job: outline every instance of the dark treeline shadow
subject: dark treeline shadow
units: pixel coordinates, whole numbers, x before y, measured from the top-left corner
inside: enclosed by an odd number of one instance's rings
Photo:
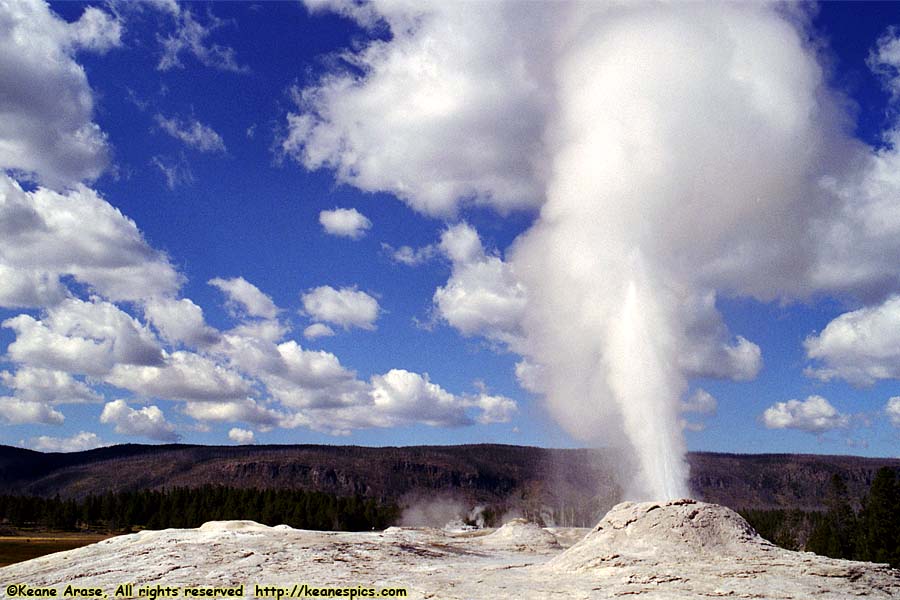
[[[808,550],[828,557],[884,563],[900,569],[900,481],[894,468],[884,467],[877,471],[868,493],[856,509],[852,504],[846,483],[840,475],[833,474],[825,504],[827,508],[824,512],[792,510],[745,510],[739,511],[763,537],[782,547],[793,550]]]
[[[159,491],[147,490],[89,495],[80,499],[43,498],[28,496],[0,495],[0,522],[12,527],[41,527],[63,531],[98,529],[110,531],[128,531],[137,528],[161,529],[197,527],[210,520],[252,520],[268,525],[285,524],[295,528],[338,531],[355,531],[384,529],[398,519],[400,510],[397,505],[359,496],[342,497],[315,491],[242,489],[207,485],[195,488],[176,488]]]

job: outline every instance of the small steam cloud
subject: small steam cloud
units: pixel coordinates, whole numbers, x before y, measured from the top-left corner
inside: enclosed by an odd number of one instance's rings
[[[408,527],[430,527],[439,528],[457,522],[461,524],[468,515],[475,512],[475,508],[470,509],[462,500],[448,497],[439,497],[435,498],[429,498],[407,499],[409,503],[404,509],[400,519],[400,525]]]
[[[340,179],[363,189],[391,191],[419,212],[452,219],[464,203],[489,204],[501,214],[522,207],[540,210],[534,222],[504,253],[449,254],[454,276],[436,300],[436,311],[465,335],[485,335],[523,356],[516,370],[524,387],[542,393],[553,416],[580,441],[629,449],[639,472],[622,483],[631,499],[671,499],[689,494],[680,409],[691,376],[752,380],[763,364],[759,346],[729,331],[715,305],[719,294],[789,302],[825,292],[878,301],[900,288],[895,268],[900,256],[900,214],[893,208],[900,183],[887,167],[900,162],[895,144],[876,150],[852,138],[841,95],[829,90],[802,7],[744,3],[534,4],[525,12],[515,2],[402,4],[374,1],[352,14],[337,0],[331,8],[357,20],[363,28],[385,23],[393,37],[372,43],[354,55],[354,67],[364,73],[331,74],[316,85],[296,93],[298,113],[290,115],[284,150],[309,168],[331,167]],[[475,277],[488,269],[503,276]]]

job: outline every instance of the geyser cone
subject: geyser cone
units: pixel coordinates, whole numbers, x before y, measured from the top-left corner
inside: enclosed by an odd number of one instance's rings
[[[720,560],[729,556],[737,558],[780,552],[778,548],[761,537],[739,514],[724,506],[699,502],[687,499],[665,502],[623,502],[612,508],[591,532],[581,541],[550,562],[551,566],[573,570],[582,570],[619,562],[635,560],[639,561],[654,560],[667,561],[689,554],[702,561],[704,556]]]

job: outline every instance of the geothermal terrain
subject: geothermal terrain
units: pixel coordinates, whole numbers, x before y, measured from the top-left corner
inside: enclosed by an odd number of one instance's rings
[[[210,522],[198,529],[150,531],[114,538],[94,545],[41,558],[0,569],[0,578],[5,586],[13,581],[63,590],[66,585],[100,588],[112,597],[117,585],[133,582],[135,596],[140,588],[159,585],[180,588],[243,586],[244,597],[255,597],[255,584],[291,589],[295,584],[328,587],[406,587],[410,598],[470,599],[491,598],[609,598],[634,597],[653,599],[716,598],[815,598],[841,600],[854,597],[889,598],[900,597],[900,572],[883,565],[837,560],[779,549],[757,535],[739,515],[719,505],[683,500],[665,503],[620,503],[592,529],[544,528],[516,519],[495,530],[453,531],[424,528],[390,528],[382,532],[330,533],[296,530],[283,526],[269,527],[246,521]]]
[[[210,522],[197,529],[147,530],[0,569],[0,596],[8,597],[5,585],[19,582],[35,588],[98,587],[112,599],[118,585],[132,583],[135,598],[143,587],[170,586],[185,598],[181,588],[243,586],[243,597],[256,597],[255,585],[293,588],[294,584],[330,588],[407,588],[410,598],[462,599],[499,598],[717,598],[900,598],[900,572],[883,565],[838,560],[782,549],[761,538],[732,508],[796,508],[820,510],[834,473],[846,480],[851,500],[866,492],[878,467],[900,465],[898,460],[823,456],[690,454],[691,486],[706,502],[618,503],[613,466],[620,458],[603,451],[545,449],[488,445],[443,447],[377,448],[306,446],[218,447],[174,446],[122,446],[68,454],[47,454],[0,446],[0,484],[23,494],[77,498],[94,493],[216,483],[234,487],[311,489],[336,494],[359,494],[409,506],[425,499],[456,499],[466,508],[478,502],[559,525],[588,522],[589,527],[541,526],[519,518],[494,529],[392,527],[382,531],[336,533],[267,526],[249,521]]]

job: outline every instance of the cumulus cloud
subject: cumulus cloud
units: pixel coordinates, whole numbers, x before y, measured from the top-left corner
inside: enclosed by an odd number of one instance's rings
[[[103,397],[89,387],[83,382],[76,379],[66,372],[30,367],[23,367],[14,372],[4,371],[0,372],[0,382],[8,388],[14,390],[16,397],[26,401],[49,404],[65,404],[101,402]]]
[[[462,10],[452,4],[432,3],[399,4],[378,1],[349,11],[344,3],[316,3],[316,10],[336,9],[366,26],[382,21],[390,32],[390,41],[374,40],[355,53],[344,56],[352,65],[346,72],[330,72],[315,85],[293,91],[297,110],[288,115],[288,134],[282,143],[283,150],[309,169],[332,168],[340,180],[364,190],[393,192],[421,212],[434,215],[452,214],[460,200],[492,205],[502,210],[537,206],[542,196],[542,155],[540,145],[544,118],[549,102],[545,58],[552,33],[543,25],[557,6],[532,5],[527,12],[511,4],[481,3]]]
[[[429,380],[428,376],[415,373],[400,369],[393,369],[383,375],[373,376],[371,393],[376,414],[381,414],[399,423],[421,422],[434,426],[452,427],[471,424],[471,420],[465,412],[464,406],[455,396]]]
[[[75,48],[94,51],[102,54],[113,48],[121,46],[121,37],[123,30],[122,23],[114,16],[94,6],[87,6],[78,21],[68,25],[70,41]]]
[[[173,442],[178,440],[180,436],[176,433],[174,425],[166,421],[164,414],[157,406],[146,406],[138,410],[129,407],[124,400],[119,399],[105,405],[100,417],[100,423],[114,425],[116,433],[127,435],[140,436],[159,441]]]
[[[682,402],[681,407],[681,412],[694,413],[701,415],[714,415],[717,411],[717,400],[709,392],[699,387],[688,399]]]
[[[518,406],[516,402],[510,398],[503,396],[486,394],[488,393],[482,392],[476,395],[463,397],[462,403],[468,407],[477,407],[481,412],[474,418],[480,424],[503,423],[509,422],[514,414],[518,411]]]
[[[158,126],[170,136],[202,152],[227,152],[224,142],[219,134],[209,126],[201,123],[195,119],[184,120],[176,118],[167,118],[160,114],[156,114],[155,119]]]
[[[698,388],[690,397],[680,403],[680,413],[693,413],[700,416],[708,416],[715,415],[717,411],[717,400],[705,390]],[[705,423],[693,422],[683,418],[679,420],[681,429],[685,431],[697,432],[704,431],[706,427]]]
[[[268,342],[276,342],[280,341],[287,335],[290,330],[288,325],[276,319],[259,319],[255,320],[243,321],[227,332],[233,337],[246,338]]]
[[[63,414],[44,403],[22,399],[18,397],[0,396],[0,420],[10,424],[26,424],[31,423],[61,425],[65,419]]]
[[[900,427],[900,397],[896,397],[889,398],[884,410],[892,425],[896,427]]]
[[[320,286],[309,291],[301,296],[304,312],[316,320],[327,322],[348,329],[352,327],[356,327],[367,330],[374,330],[380,310],[377,300],[368,294],[353,287],[345,287],[338,289],[327,286]]]
[[[228,435],[229,439],[237,444],[243,445],[248,444],[254,444],[254,431],[237,428],[233,428],[229,430]]]
[[[342,365],[337,356],[329,352],[308,350],[303,348],[293,340],[276,345],[274,355],[268,355],[259,376],[265,383],[269,392],[286,406],[294,408],[325,408],[350,405],[359,402],[360,395],[365,389],[364,383],[358,380],[355,373]]]
[[[516,403],[511,399],[500,396],[492,396],[483,392],[475,395],[454,395],[431,381],[427,374],[421,374],[399,369],[392,369],[386,373],[373,376],[368,383],[355,382],[351,394],[344,393],[342,402],[315,405],[299,411],[291,417],[297,424],[337,435],[361,428],[405,426],[418,423],[436,427],[458,427],[472,425],[477,422],[483,424],[507,422],[517,409]],[[282,425],[290,426],[292,420],[288,418]],[[474,418],[470,413],[471,408],[475,410]]]
[[[452,394],[431,381],[427,376],[399,369],[371,377],[369,381],[360,380],[355,372],[343,366],[337,356],[329,352],[305,349],[293,340],[278,343],[268,340],[240,335],[232,331],[225,333],[216,351],[228,357],[232,366],[262,382],[267,392],[281,407],[263,406],[258,402],[245,400],[223,403],[198,403],[188,411],[198,418],[221,420],[239,420],[261,426],[304,427],[337,435],[364,428],[389,427],[419,423],[441,426],[457,426],[508,421],[517,408],[513,399],[492,395],[481,389],[479,394]]]
[[[227,296],[230,308],[237,314],[243,313],[251,317],[260,317],[266,319],[273,319],[277,316],[279,311],[272,299],[242,277],[237,277],[229,279],[217,278],[209,280],[209,284],[221,290]]]
[[[336,335],[334,331],[331,327],[321,323],[315,323],[305,328],[303,334],[306,339],[316,339],[322,337],[328,337]]]
[[[268,428],[276,425],[285,418],[284,414],[264,406],[253,399],[248,398],[240,401],[224,402],[188,402],[184,409],[184,413],[199,421],[224,422],[240,422],[249,423]]]
[[[450,427],[469,425],[474,422],[465,409],[476,406],[480,412],[474,419],[481,424],[508,422],[518,406],[510,398],[489,395],[483,391],[477,395],[465,396],[454,395],[431,381],[427,374],[420,374],[400,369],[393,369],[384,374],[372,376],[370,394],[374,405],[373,415],[386,419],[393,425],[403,425],[417,422],[433,426]]]
[[[89,450],[107,445],[93,432],[81,431],[69,437],[64,438],[48,436],[40,436],[30,439],[29,446],[35,450],[46,452],[79,452]]]
[[[418,266],[427,262],[433,258],[437,252],[436,246],[430,244],[419,248],[415,248],[405,245],[395,249],[390,244],[382,243],[382,249],[388,253],[393,260],[411,267]]]
[[[186,298],[179,300],[155,297],[146,301],[143,306],[145,316],[149,322],[153,324],[164,338],[171,343],[181,342],[194,346],[205,346],[213,344],[219,340],[219,333],[205,322],[202,309],[191,300]]]
[[[15,362],[40,368],[102,376],[118,365],[150,366],[163,364],[163,354],[158,342],[147,327],[111,303],[94,299],[90,301],[70,298],[49,310],[40,320],[24,314],[3,321],[3,326],[13,329],[17,338],[7,348],[9,358]]]
[[[97,192],[80,185],[62,195],[42,187],[32,192],[25,192],[17,182],[0,174],[0,265],[11,281],[0,284],[0,297],[10,307],[29,305],[47,306],[59,301],[65,292],[59,281],[60,276],[69,275],[111,300],[136,300],[157,295],[172,294],[180,287],[182,280],[165,255],[149,246],[133,221],[107,202]]]
[[[871,50],[867,62],[871,69],[882,78],[884,85],[892,94],[894,101],[900,100],[900,30],[895,26],[891,26],[878,40],[875,48]]]
[[[461,223],[448,228],[441,237],[440,248],[451,262],[452,268],[451,275],[446,284],[435,291],[433,301],[437,314],[464,335],[482,335],[490,339],[506,342],[514,346],[520,334],[520,327],[526,302],[525,290],[508,265],[498,256],[486,253],[477,232],[469,224]]]
[[[5,24],[0,30],[0,85],[5,91],[0,100],[0,168],[17,173],[51,187],[62,188],[84,180],[93,180],[99,176],[109,162],[106,136],[93,120],[93,95],[83,68],[74,59],[77,50],[105,51],[120,44],[121,24],[106,12],[94,7],[87,7],[78,21],[70,24],[58,17],[44,1],[28,0],[20,2],[4,3],[0,9],[0,20]]]
[[[878,306],[864,308],[842,314],[830,322],[821,333],[809,336],[804,343],[808,357],[820,365],[806,369],[808,374],[824,381],[840,378],[858,385],[870,385],[881,379],[900,379],[900,296],[893,296]]]
[[[711,292],[694,294],[683,301],[683,318],[687,324],[684,334],[684,339],[678,360],[681,367],[688,376],[710,377],[740,381],[748,381],[754,379],[762,367],[763,361],[760,347],[742,336],[732,336],[715,306],[715,294]]]
[[[370,220],[354,208],[336,208],[332,210],[324,210],[319,213],[319,221],[323,228],[328,234],[336,236],[345,237],[356,240],[364,236],[367,231],[373,226]]]
[[[0,263],[0,306],[8,308],[27,308],[52,306],[60,302],[66,295],[66,288],[60,281],[58,276],[49,272],[30,269],[14,268],[4,264]]]
[[[202,65],[226,72],[245,73],[249,70],[246,66],[239,64],[234,49],[227,46],[210,42],[209,39],[214,31],[226,25],[225,21],[214,16],[211,12],[207,13],[207,22],[201,22],[190,9],[185,9],[176,4],[172,5],[161,4],[157,7],[172,15],[175,21],[175,31],[167,36],[157,36],[162,49],[162,54],[156,68],[161,71],[184,68],[182,55],[190,55]]]
[[[819,434],[835,429],[846,428],[849,424],[850,416],[841,413],[824,398],[820,396],[813,395],[802,401],[794,399],[784,402],[777,402],[763,412],[763,424],[770,429],[794,429]]]
[[[170,353],[166,353],[161,365],[147,366],[119,363],[114,365],[104,379],[108,383],[144,396],[184,400],[220,400],[242,398],[251,393],[251,383],[240,374],[221,365],[209,358],[188,351],[177,351]]]

